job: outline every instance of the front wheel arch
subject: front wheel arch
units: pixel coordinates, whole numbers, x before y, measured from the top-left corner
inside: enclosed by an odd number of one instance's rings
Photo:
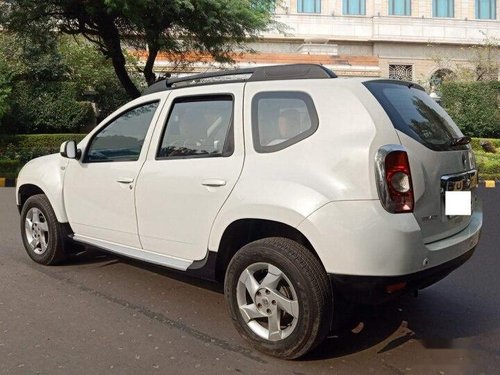
[[[41,194],[46,195],[44,191],[38,186],[33,184],[24,184],[18,188],[18,200],[19,208],[21,211],[23,207],[26,202],[30,197],[34,195]]]
[[[59,222],[55,214],[51,204],[46,195],[42,194],[36,194],[31,196],[27,199],[22,207],[20,218],[20,227],[23,244],[27,253],[33,261],[40,264],[49,265],[53,265],[63,262],[66,258],[67,241],[68,235],[67,226]]]

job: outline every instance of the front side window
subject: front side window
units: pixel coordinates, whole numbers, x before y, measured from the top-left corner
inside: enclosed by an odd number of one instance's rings
[[[189,97],[176,99],[172,106],[157,154],[157,159],[195,157],[218,157],[231,155],[234,143],[232,131],[233,97],[229,95],[221,95],[219,96]]]
[[[366,0],[343,0],[343,14],[346,15],[365,15],[366,13]]]
[[[297,3],[297,12],[300,13],[320,13],[321,11],[321,0],[298,0]]]
[[[454,0],[433,0],[433,17],[446,17],[450,18],[454,17]]]
[[[296,143],[306,138],[314,133],[318,126],[318,117],[312,100],[310,96],[302,92],[263,92],[255,96],[252,101],[252,130],[254,147],[257,152],[264,153],[278,151]]]
[[[475,0],[475,14],[477,19],[496,19],[496,0]]]
[[[389,0],[389,15],[406,16],[410,16],[411,14],[411,0]]]
[[[158,101],[136,107],[117,117],[95,135],[91,142],[84,160],[86,162],[103,162],[126,161],[138,161],[145,137],[157,108],[159,104]]]

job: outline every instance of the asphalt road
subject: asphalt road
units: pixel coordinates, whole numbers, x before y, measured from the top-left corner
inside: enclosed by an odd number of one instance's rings
[[[298,361],[284,361],[265,356],[251,349],[237,334],[226,312],[220,285],[195,280],[167,270],[94,252],[77,257],[70,264],[56,267],[39,266],[29,259],[22,246],[19,233],[19,218],[14,201],[14,189],[3,188],[0,194],[0,374],[218,374],[222,373],[271,374],[289,373],[300,374],[500,374],[500,189],[481,189],[485,210],[485,225],[480,245],[471,260],[441,282],[421,292],[418,298],[408,296],[389,306],[362,309],[359,314],[361,323],[354,332],[329,339],[313,353]]]

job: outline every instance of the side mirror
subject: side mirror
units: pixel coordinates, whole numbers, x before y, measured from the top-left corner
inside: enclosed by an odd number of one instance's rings
[[[63,143],[62,143],[60,148],[60,152],[61,156],[62,156],[69,159],[77,159],[80,157],[80,153],[81,153],[79,149],[77,149],[75,141],[67,141]]]

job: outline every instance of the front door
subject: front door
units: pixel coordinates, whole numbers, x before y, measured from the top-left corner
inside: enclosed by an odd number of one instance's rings
[[[70,160],[66,171],[64,183],[64,200],[69,221],[76,235],[83,236],[87,239],[94,239],[139,248],[141,247],[138,235],[134,193],[137,177],[146,155],[147,151],[145,146],[150,125],[154,120],[160,101],[154,101],[134,106],[126,110],[98,130],[91,138],[84,153],[82,160]]]
[[[140,239],[144,250],[190,261],[199,260],[205,258],[211,228],[217,214],[228,197],[240,174],[244,158],[242,126],[242,104],[243,84],[228,84],[224,86],[224,92],[216,95],[205,95],[206,87],[183,89],[182,94],[174,91],[170,95],[166,104],[170,109],[165,115],[164,128],[157,127],[158,136],[152,136],[157,142],[151,144],[149,155],[141,171],[137,184],[136,204]]]

